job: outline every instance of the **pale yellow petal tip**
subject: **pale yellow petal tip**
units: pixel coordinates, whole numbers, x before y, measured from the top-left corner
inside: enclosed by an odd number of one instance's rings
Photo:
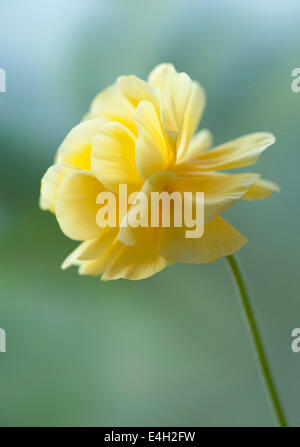
[[[143,272],[136,273],[138,272],[123,272],[121,271],[115,274],[112,274],[104,272],[100,277],[101,281],[106,282],[114,280],[121,280],[119,279],[134,281],[146,280],[157,274],[173,263],[173,261],[167,261],[165,266],[164,264],[160,269],[159,269],[155,271],[148,270],[144,270]]]
[[[132,278],[127,278],[121,275],[114,276],[102,274],[99,278],[101,281],[106,282],[114,280],[126,279],[130,279]]]
[[[60,269],[64,271],[70,268],[71,267],[79,267],[78,272],[80,275],[80,271],[79,270],[83,263],[82,261],[71,258],[71,255],[74,253],[71,253],[63,262],[60,267]]]
[[[69,261],[68,256],[63,262],[60,267],[62,269],[60,270],[65,270],[71,266],[73,264]]]
[[[172,63],[161,63],[158,65],[152,70],[151,71],[148,76],[148,82],[149,82],[153,85],[157,86],[159,88],[163,91],[171,77],[177,73],[176,69]]]
[[[41,185],[41,188],[39,200],[39,206],[42,211],[50,211],[51,213],[55,213],[54,202],[50,200],[49,196],[45,192],[45,184]]]
[[[256,143],[260,143],[258,144],[262,146],[260,147],[266,148],[275,143],[276,142],[276,138],[274,134],[270,132],[266,132],[262,131],[261,132],[257,132],[246,135],[245,134],[245,138],[249,137],[250,142],[252,138],[254,144]]]
[[[103,274],[102,274],[99,279],[103,282],[106,282],[119,280],[123,280],[138,281],[143,279],[147,279],[147,277],[143,278],[137,278],[127,277],[126,275],[122,276],[123,275],[114,276],[110,276]],[[152,276],[154,275],[149,275]]]
[[[78,270],[78,274],[81,276],[87,275],[88,274],[84,272],[84,263],[83,263],[79,266]]]
[[[265,140],[269,140],[270,144],[272,144],[276,142],[276,138],[274,134],[271,132],[258,132],[257,134],[261,136],[261,137],[267,139]]]
[[[49,209],[47,202],[43,193],[44,187],[44,182],[42,178],[40,190],[39,205],[40,209],[44,211]]]
[[[175,74],[176,72],[176,70],[174,66],[171,62],[163,62],[157,65],[151,70],[150,74],[156,72],[161,72],[165,70],[174,71]]]
[[[62,269],[60,270],[65,270],[73,266],[77,266],[80,265],[80,261],[76,260],[76,259],[73,252],[71,254],[67,256],[63,262],[60,267]]]
[[[274,144],[275,144],[276,140],[276,138],[274,134],[269,132],[258,132],[257,135],[261,140],[261,149],[260,147],[261,152],[265,151],[268,148]]]
[[[250,201],[258,200],[262,200],[271,196],[273,192],[280,192],[280,188],[279,185],[271,181],[262,179],[260,179],[251,185],[249,189],[243,197],[243,199]]]

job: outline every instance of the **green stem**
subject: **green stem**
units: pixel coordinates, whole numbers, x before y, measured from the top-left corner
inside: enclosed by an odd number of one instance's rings
[[[287,425],[286,419],[283,410],[274,382],[262,341],[254,315],[250,302],[249,297],[237,258],[233,255],[226,257],[235,283],[237,288],[241,303],[248,325],[249,330],[253,344],[254,350],[258,360],[258,364],[264,381],[266,390],[268,394],[271,406],[279,426],[286,427]]]

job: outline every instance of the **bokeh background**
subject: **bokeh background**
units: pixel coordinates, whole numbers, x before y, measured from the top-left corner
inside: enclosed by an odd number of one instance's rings
[[[300,66],[300,1],[266,0],[229,1],[169,0],[135,1],[59,0],[1,2],[0,27],[0,65],[7,73],[7,92],[0,95],[1,174],[0,179],[0,326],[7,332],[7,353],[0,353],[0,425],[135,426],[251,426],[272,425],[273,421],[257,373],[244,324],[224,260],[205,265],[175,265],[147,280],[136,282],[121,280],[105,283],[96,278],[78,276],[75,269],[62,272],[59,265],[76,244],[61,233],[53,215],[41,211],[38,206],[40,178],[52,162],[56,149],[68,131],[81,120],[95,94],[108,85],[120,74],[136,74],[144,79],[156,64],[165,61],[174,63],[177,69],[200,81],[206,90],[208,102],[202,125],[212,130],[217,144],[253,131],[272,131],[277,137],[276,145],[263,154],[258,165],[249,169],[279,183],[283,191],[265,201],[237,204],[225,214],[229,221],[248,237],[249,243],[239,253],[249,280],[254,306],[290,425],[300,426],[300,355],[291,351],[291,330],[300,326],[299,265],[299,231],[300,95],[291,91],[291,69]]]

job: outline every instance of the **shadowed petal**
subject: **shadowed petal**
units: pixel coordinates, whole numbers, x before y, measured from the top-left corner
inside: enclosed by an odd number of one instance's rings
[[[196,158],[210,147],[212,143],[212,136],[209,130],[205,129],[203,129],[197,133],[190,141],[188,144],[186,149],[178,161],[183,163],[191,161]]]
[[[93,140],[95,136],[107,119],[103,118],[99,118],[82,122],[73,128],[69,133],[59,148],[56,159],[57,163],[66,163],[71,164],[83,170],[91,170],[91,149]]]
[[[93,144],[91,155],[91,163],[92,169],[95,175],[104,186],[111,191],[118,192],[119,188],[119,184],[127,184],[129,189],[135,191],[140,189],[142,183],[142,179],[137,169],[135,162],[135,137],[126,127],[119,123],[115,122],[107,122],[102,128],[95,138]]]
[[[95,239],[108,229],[103,229],[98,226],[96,221],[97,213],[100,207],[96,203],[97,195],[104,190],[100,182],[94,177],[92,173],[85,171],[77,171],[67,175],[58,190],[55,205],[56,216],[59,224],[63,232],[72,239],[77,240]]]
[[[145,236],[139,244],[132,247],[123,244],[116,238],[105,254],[98,260],[83,263],[78,271],[82,274],[97,275],[102,275],[102,280],[109,280],[123,278],[134,280],[138,280],[148,278],[173,263],[165,259],[158,253],[157,248],[159,233],[156,229],[145,229]]]
[[[138,128],[138,137],[136,141],[136,162],[137,168],[141,176],[146,179],[154,173],[165,170],[169,161],[168,148],[164,136],[160,121],[153,105],[147,101],[143,101],[139,103],[136,112],[136,120]]]
[[[192,136],[193,136],[196,131],[203,113],[205,105],[205,95],[204,91],[198,82],[192,81],[191,86],[191,90],[187,106],[184,115],[182,129],[180,139],[178,142],[178,156],[181,157],[181,154],[184,154]]]
[[[179,73],[171,78],[164,91],[161,102],[161,113],[163,125],[166,131],[173,132],[180,136],[184,120],[184,116],[190,97],[192,86],[192,82],[188,75],[184,73]]]
[[[199,239],[185,237],[185,228],[163,228],[162,235],[158,248],[161,255],[176,262],[201,263],[212,262],[221,257],[230,255],[246,244],[247,239],[224,220],[219,216],[205,225],[204,234]]]
[[[41,209],[50,211],[54,213],[55,211],[55,202],[57,195],[58,189],[66,176],[71,172],[79,170],[74,166],[62,163],[60,164],[56,164],[50,167],[47,171],[42,179],[41,183],[40,204]]]
[[[280,190],[279,186],[275,183],[268,180],[260,179],[259,179],[252,185],[243,197],[243,199],[250,200],[257,200],[264,199],[268,197],[274,192],[279,192]]]
[[[91,105],[90,110],[84,118],[86,120],[99,117],[105,117],[112,121],[116,121],[121,123],[129,129],[136,135],[137,130],[136,128],[134,115],[135,111],[135,107],[133,105],[123,94],[118,83],[115,83],[97,95],[93,101]]]
[[[148,101],[152,103],[155,108],[157,112],[159,112],[159,108],[160,94],[159,90],[155,87],[133,75],[127,76],[122,76],[118,78],[117,82],[121,90],[124,95],[133,106],[135,109],[141,101]]]
[[[254,133],[241,137],[202,153],[192,162],[203,170],[228,169],[241,167],[253,164],[256,162],[262,152],[275,142],[275,137],[269,133],[259,133]]]
[[[63,270],[73,265],[81,264],[80,261],[86,261],[98,259],[102,257],[113,242],[114,239],[117,232],[117,229],[112,228],[102,234],[101,234],[99,238],[91,240],[86,241],[82,243],[66,258],[61,267]]]
[[[181,175],[178,171],[178,180],[174,186],[176,190],[184,194],[184,192],[204,192],[204,215],[205,223],[210,221],[222,213],[231,206],[248,191],[252,184],[259,179],[259,175],[255,174],[235,174],[229,175],[217,172],[203,173],[195,173],[188,175]]]

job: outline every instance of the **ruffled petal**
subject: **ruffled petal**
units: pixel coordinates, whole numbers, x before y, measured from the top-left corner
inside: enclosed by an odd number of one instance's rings
[[[178,158],[182,158],[190,139],[196,130],[204,109],[205,99],[205,95],[203,90],[199,84],[193,81],[184,73],[180,73],[171,77],[163,93],[161,103],[161,112],[163,124],[174,151],[174,155]]]
[[[162,256],[175,262],[202,263],[212,262],[221,257],[231,255],[247,243],[247,239],[224,220],[220,217],[217,217],[204,226],[204,234],[198,239],[185,237],[185,228],[164,228],[162,231],[162,236],[159,243],[158,250]]]
[[[204,91],[198,82],[192,81],[191,86],[191,90],[188,103],[184,115],[183,123],[180,141],[178,143],[178,157],[184,154],[189,143],[192,137],[196,131],[203,113],[205,105],[205,95]]]
[[[134,75],[127,76],[122,76],[118,78],[117,82],[123,94],[133,106],[135,109],[141,101],[147,101],[151,102],[154,106],[157,112],[159,112],[160,97],[160,93],[158,89],[145,81],[140,79]]]
[[[146,179],[154,173],[156,172],[165,170],[170,160],[170,156],[168,151],[168,147],[165,140],[160,120],[152,103],[145,101],[141,101],[136,110],[136,120],[138,128],[138,137],[136,141],[136,162],[137,168],[141,176]]]
[[[63,232],[72,239],[77,240],[82,240],[95,239],[101,235],[108,228],[100,228],[97,224],[96,218],[99,207],[96,202],[98,194],[105,190],[101,184],[91,172],[83,171],[77,171],[67,175],[63,181],[57,192],[57,198],[55,204],[55,211],[58,222]]]
[[[145,233],[142,241],[134,247],[130,247],[121,243],[118,239],[115,239],[112,244],[106,252],[104,256],[97,260],[83,263],[78,271],[82,274],[95,275],[102,275],[102,280],[110,280],[122,278],[133,280],[138,280],[148,278],[173,263],[165,259],[158,253],[157,248],[159,233],[156,229],[145,229]]]
[[[157,247],[160,234],[159,229],[149,228],[145,230],[143,240],[141,242],[133,247],[122,245],[120,241],[116,241],[116,254],[111,262],[105,270],[101,280],[109,280],[123,278],[134,280],[144,279],[152,276],[173,263],[173,262],[162,257],[157,250]]]
[[[80,257],[90,245],[91,244],[93,244],[95,240],[91,240],[93,241],[88,240],[83,242],[74,250],[69,254],[60,267],[64,270],[68,268],[73,265],[79,265],[79,259]]]
[[[169,226],[173,226],[175,221],[175,208],[177,213],[176,218],[181,220],[183,226],[185,225],[184,204],[186,200],[190,201],[190,214],[189,219],[193,219],[195,215],[199,221],[197,225],[207,224],[225,211],[244,195],[249,188],[259,177],[257,174],[241,174],[229,175],[217,173],[209,173],[182,175],[166,171],[167,172],[154,174],[145,182],[141,191],[136,198],[136,204],[131,207],[124,219],[125,225],[121,225],[118,237],[121,242],[128,245],[135,245],[141,241],[143,237],[144,228],[139,224],[141,220],[140,215],[141,205],[143,197],[139,199],[140,194],[145,194],[147,199],[146,208],[148,220],[145,225],[151,226],[152,213],[158,212],[152,208],[151,192],[160,193],[164,191],[168,193],[168,199],[165,203],[164,213],[168,214],[170,222]],[[159,213],[159,227],[162,227],[162,209],[160,206]],[[177,202],[172,198],[172,194],[179,194]],[[204,202],[201,196],[196,193],[204,193]],[[136,216],[138,216],[138,222],[134,221]],[[192,193],[189,198],[186,193]],[[190,228],[184,227],[184,232]]]
[[[198,157],[202,153],[211,147],[212,143],[212,136],[210,131],[206,129],[202,129],[192,138],[188,144],[186,149],[182,155],[181,159],[177,160],[180,162],[189,162]]]
[[[231,206],[248,191],[252,184],[259,179],[259,174],[234,174],[230,175],[214,172],[206,173],[196,172],[189,174],[181,175],[177,171],[178,179],[174,186],[182,195],[186,192],[190,192],[194,193],[199,192],[204,192],[204,217],[205,223],[210,221],[222,213]]]
[[[271,181],[262,179],[258,179],[255,183],[254,182],[243,197],[243,199],[250,200],[259,200],[264,199],[268,197],[274,192],[278,192],[280,191],[280,187],[275,183]]]
[[[65,164],[56,164],[50,167],[47,171],[42,179],[41,184],[40,201],[40,205],[41,209],[50,211],[54,213],[55,211],[55,202],[57,195],[57,191],[64,179],[69,173],[77,170],[77,168],[71,165]]]
[[[168,131],[179,134],[183,126],[184,116],[189,100],[192,86],[192,82],[188,75],[184,73],[179,73],[171,78],[164,91],[161,102],[161,114],[164,128]]]
[[[133,105],[123,94],[117,82],[98,94],[91,104],[90,110],[84,118],[86,120],[99,117],[105,117],[110,120],[119,122],[125,126],[129,129],[136,135],[137,131],[134,114],[135,112],[135,108]]]
[[[150,73],[148,77],[148,79],[149,83],[157,88],[163,93],[167,86],[171,79],[177,72],[173,65],[169,63],[162,63],[155,67]]]
[[[95,136],[107,119],[103,118],[99,118],[82,122],[73,128],[69,133],[59,148],[56,159],[57,163],[64,163],[71,164],[83,170],[91,170],[91,148],[93,140]]]
[[[147,202],[147,207],[148,227],[151,227],[151,193],[154,192],[160,193],[162,191],[169,191],[174,189],[174,185],[177,180],[177,175],[169,170],[164,172],[159,172],[154,174],[146,180],[140,192],[136,195],[135,202],[129,209],[127,214],[124,218],[119,230],[118,239],[123,243],[130,246],[138,244],[144,236],[145,227],[136,224],[135,217],[141,213],[138,212],[141,208],[142,198],[140,200],[140,195],[146,196]]]
[[[275,137],[269,133],[254,133],[236,139],[207,151],[200,154],[193,162],[195,164],[202,170],[209,170],[228,169],[242,167],[253,164],[256,162],[262,152],[275,142]]]
[[[119,184],[127,184],[129,190],[135,191],[139,190],[142,184],[142,179],[137,169],[135,161],[135,137],[126,127],[119,123],[115,122],[107,122],[101,129],[94,140],[91,155],[91,166],[95,175],[104,186],[111,191],[118,192],[119,188]]]
[[[61,267],[62,269],[66,269],[73,265],[79,265],[83,263],[80,261],[88,261],[98,259],[102,257],[111,245],[117,233],[117,229],[112,228],[107,231],[102,233],[99,238],[82,242],[64,261]]]

